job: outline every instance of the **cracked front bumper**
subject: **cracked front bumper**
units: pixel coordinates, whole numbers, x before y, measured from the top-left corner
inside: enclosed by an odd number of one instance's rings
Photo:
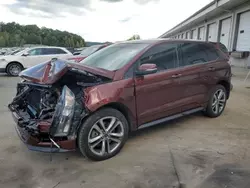
[[[63,152],[74,151],[76,148],[76,141],[75,139],[69,140],[58,140],[54,138],[53,139],[54,143],[51,141],[50,140],[46,141],[41,141],[42,139],[41,140],[42,135],[34,136],[27,130],[23,127],[21,127],[19,126],[19,122],[21,119],[21,118],[15,110],[9,106],[9,108],[12,114],[13,118],[15,122],[16,123],[15,128],[19,137],[22,141],[30,150],[42,152]]]

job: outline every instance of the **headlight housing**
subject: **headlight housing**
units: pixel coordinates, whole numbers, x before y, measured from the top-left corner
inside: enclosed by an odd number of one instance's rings
[[[68,136],[70,129],[72,121],[74,115],[75,101],[75,96],[73,92],[66,86],[64,86],[62,92],[62,93],[56,106],[55,111],[53,118],[51,127],[50,132],[51,135],[56,136]]]

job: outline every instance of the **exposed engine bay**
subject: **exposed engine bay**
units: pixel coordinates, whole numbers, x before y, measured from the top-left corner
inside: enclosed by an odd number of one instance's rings
[[[11,104],[9,104],[9,108],[18,115],[18,126],[25,129],[33,136],[37,136],[44,134],[61,137],[71,136],[75,134],[76,129],[82,118],[88,114],[88,110],[84,107],[84,88],[110,81],[107,78],[95,75],[91,73],[71,68],[67,71],[58,81],[50,85],[34,83],[29,80],[25,80],[17,84],[17,93]],[[50,125],[47,133],[39,127],[39,122],[46,122]]]

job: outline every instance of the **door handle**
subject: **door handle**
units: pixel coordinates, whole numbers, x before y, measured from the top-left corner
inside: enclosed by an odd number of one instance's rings
[[[207,70],[211,71],[215,71],[215,68],[213,67],[209,67],[209,69]]]
[[[176,74],[172,75],[172,78],[178,78],[182,76],[182,74]]]

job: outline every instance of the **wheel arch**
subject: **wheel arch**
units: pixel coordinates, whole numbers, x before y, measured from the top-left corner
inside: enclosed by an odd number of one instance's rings
[[[221,80],[217,82],[217,85],[221,85],[225,87],[227,96],[227,100],[228,99],[230,95],[231,85],[228,81],[224,80]]]
[[[98,109],[99,110],[103,108],[111,108],[115,109],[119,111],[124,115],[128,122],[129,127],[129,131],[133,131],[136,130],[136,123],[135,123],[136,121],[129,108],[123,104],[118,102],[112,102],[110,103],[109,103],[105,105]]]
[[[10,65],[16,63],[14,64],[19,64],[24,70],[24,66],[22,65],[23,64],[17,61],[13,61],[9,62],[6,66],[5,72],[6,71],[7,72],[8,65],[9,67]]]

